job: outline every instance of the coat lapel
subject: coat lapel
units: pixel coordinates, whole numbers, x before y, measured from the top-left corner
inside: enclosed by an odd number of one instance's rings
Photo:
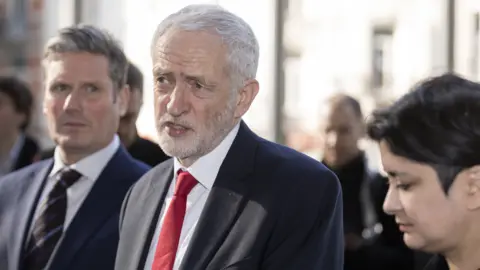
[[[17,224],[19,233],[13,234],[10,249],[13,254],[11,258],[14,258],[12,267],[11,269],[22,269],[22,259],[25,243],[27,241],[30,227],[36,207],[38,201],[44,186],[48,174],[53,164],[53,160],[51,159],[38,164],[39,168],[30,173],[32,174],[26,177],[28,181],[24,181],[26,186],[26,190],[20,201],[14,217],[14,224]]]
[[[129,240],[128,245],[132,247],[144,247],[142,248],[133,248],[129,251],[133,254],[128,256],[134,259],[131,269],[144,269],[146,261],[155,232],[165,197],[173,178],[173,159],[171,159],[154,169],[153,175],[149,178],[150,182],[147,189],[142,192],[147,195],[139,194],[138,197],[143,199],[135,201],[135,209],[130,210],[131,219],[127,222],[135,222],[132,227],[126,228],[125,235],[132,235],[139,236]]]
[[[245,205],[249,186],[248,177],[254,168],[255,154],[258,142],[256,135],[255,136],[242,121],[239,131],[220,169],[214,184],[198,222],[188,248],[182,262],[180,269],[185,270],[201,270],[206,269],[209,263],[231,229]]]
[[[120,147],[101,173],[64,234],[51,260],[49,269],[68,269],[72,259],[75,255],[101,227],[104,222],[110,218],[113,213],[121,208],[121,204],[126,193],[129,188],[137,179],[133,179],[129,173],[128,169],[132,164],[131,159],[122,147]]]

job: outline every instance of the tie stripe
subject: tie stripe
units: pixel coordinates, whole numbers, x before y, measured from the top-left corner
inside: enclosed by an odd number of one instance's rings
[[[63,231],[63,225],[60,225],[52,230],[48,230],[50,231],[46,235],[39,239],[35,241],[35,245],[33,246],[31,250],[27,251],[27,256],[33,252],[38,248],[42,247],[48,240],[60,233],[60,235]]]
[[[33,225],[32,233],[26,247],[24,255],[24,270],[44,269],[46,266],[56,246],[64,231],[64,224],[67,207],[67,189],[77,181],[82,176],[78,172],[71,170],[64,170],[59,175],[58,180],[53,188],[49,193],[45,202],[43,202],[38,215]]]

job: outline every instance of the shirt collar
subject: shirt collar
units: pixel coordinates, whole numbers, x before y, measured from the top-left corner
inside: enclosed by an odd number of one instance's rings
[[[217,147],[207,154],[201,157],[193,164],[189,168],[184,168],[176,158],[174,160],[174,171],[176,172],[180,169],[186,170],[204,187],[209,190],[211,189],[219,171],[220,167],[228,152],[235,138],[238,133],[240,124],[237,124],[227,135]]]
[[[54,165],[49,175],[49,176],[53,176],[66,167],[77,171],[82,174],[82,176],[92,181],[96,180],[115,153],[120,145],[118,135],[115,135],[109,145],[98,151],[92,154],[69,166],[65,165],[60,155],[58,148],[55,149],[54,158]]]

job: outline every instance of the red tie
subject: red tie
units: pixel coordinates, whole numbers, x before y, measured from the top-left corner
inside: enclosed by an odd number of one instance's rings
[[[175,188],[175,191],[165,216],[160,233],[152,267],[152,270],[172,270],[174,265],[176,255],[179,243],[179,240],[184,219],[186,210],[187,197],[190,192],[197,183],[197,180],[188,172],[179,170]]]

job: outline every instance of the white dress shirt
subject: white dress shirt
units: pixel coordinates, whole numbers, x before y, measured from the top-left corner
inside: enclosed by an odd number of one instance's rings
[[[160,213],[161,217],[157,224],[154,236],[151,243],[144,270],[151,270],[159,236],[168,205],[172,199],[176,182],[176,172],[180,169],[186,170],[199,182],[192,190],[187,197],[186,213],[181,231],[177,252],[173,269],[177,270],[180,266],[200,216],[221,166],[239,130],[239,124],[237,124],[214,150],[197,160],[193,165],[188,168],[183,168],[176,158],[174,161],[174,178],[170,186]]]
[[[54,164],[41,195],[40,199],[37,205],[33,221],[30,225],[30,235],[35,221],[40,213],[41,206],[46,200],[49,193],[54,187],[56,183],[56,175],[62,170],[67,167],[77,171],[83,176],[80,179],[67,189],[67,204],[66,215],[64,225],[64,231],[65,231],[90,191],[97,179],[104,169],[107,164],[116,152],[120,144],[119,137],[116,135],[109,145],[98,151],[69,166],[65,165],[57,148],[54,154]]]

